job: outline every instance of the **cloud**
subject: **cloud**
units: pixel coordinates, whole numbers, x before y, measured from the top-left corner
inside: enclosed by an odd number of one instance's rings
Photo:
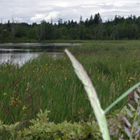
[[[50,21],[52,20],[50,19],[56,20],[57,16],[58,18],[59,12],[55,11],[52,11],[54,12],[50,12],[47,16],[47,14],[36,14],[35,16],[31,17],[30,21],[31,20],[33,22],[39,22],[43,20]]]
[[[126,0],[118,0],[116,1],[106,0],[78,0],[31,0],[0,0],[0,14],[1,12],[0,18],[5,22],[12,19],[13,17],[19,19],[18,21],[21,22],[26,22],[30,23],[35,22],[40,23],[41,20],[45,20],[50,23],[52,17],[54,22],[57,22],[59,18],[63,19],[63,21],[72,20],[72,19],[78,21],[79,21],[81,15],[83,18],[83,20],[87,20],[85,19],[88,18],[92,15],[94,16],[96,13],[100,13],[103,20],[104,21],[107,19],[112,19],[117,15],[123,16],[126,17],[132,14],[133,15],[139,16],[140,10],[140,1],[138,0],[134,0],[130,1]]]
[[[33,18],[32,16],[30,20],[33,22],[40,21],[44,19],[45,18],[45,14],[35,14],[35,16]]]

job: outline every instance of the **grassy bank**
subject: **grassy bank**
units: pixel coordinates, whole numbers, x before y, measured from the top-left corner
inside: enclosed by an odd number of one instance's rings
[[[67,40],[69,39],[61,40],[60,39],[54,40],[42,40],[38,42],[37,41],[36,39],[31,39],[23,38],[19,38],[17,39],[16,37],[15,39],[12,43],[80,43],[93,42],[89,40]],[[12,40],[8,40],[6,41],[2,42],[4,43],[11,43],[11,41]]]
[[[63,59],[53,59],[48,57],[44,54],[38,58],[31,61],[27,63],[20,68],[18,66],[14,66],[9,63],[4,64],[0,66],[0,95],[1,93],[0,104],[1,110],[0,114],[0,118],[4,123],[9,124],[19,121],[27,120],[35,117],[37,112],[41,109],[43,110],[47,109],[51,111],[49,118],[56,123],[61,122],[65,120],[70,121],[79,121],[82,117],[84,120],[88,119],[89,115],[93,113],[91,108],[86,94],[84,90],[83,86],[75,74],[68,58],[65,53]],[[120,96],[126,90],[136,83],[140,81],[140,41],[95,41],[95,42],[83,44],[80,48],[80,46],[68,48],[76,57],[82,64],[90,77],[97,92],[103,108],[104,109]],[[111,111],[112,112],[117,109],[121,109],[127,102],[127,99],[125,99],[115,106]],[[81,109],[84,111],[80,114]]]
[[[73,40],[65,39],[61,40],[63,39],[49,40],[41,40],[40,42],[36,42],[38,41],[34,39],[21,38],[19,39],[15,38],[15,39],[12,43],[88,43],[103,42],[131,42],[128,40],[118,40],[120,41],[116,40],[102,40],[104,41],[98,40]],[[10,40],[5,42],[3,43],[11,43],[11,41]],[[134,42],[139,42],[139,40],[134,40]]]

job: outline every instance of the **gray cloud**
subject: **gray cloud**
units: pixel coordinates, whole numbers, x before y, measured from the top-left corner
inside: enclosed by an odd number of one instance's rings
[[[35,22],[40,23],[41,20],[45,20],[48,22],[50,22],[52,18],[55,23],[60,18],[62,18],[64,22],[65,21],[70,20],[74,20],[79,21],[81,15],[83,18],[83,20],[85,20],[91,16],[97,13],[100,13],[103,20],[104,21],[108,19],[110,20],[114,18],[115,15],[118,15],[126,17],[132,14],[133,15],[139,16],[140,10],[140,4],[139,0],[127,1],[129,0],[119,0],[115,2],[113,1],[115,0],[109,1],[111,0],[93,0],[95,1],[87,0],[89,1],[81,0],[46,0],[48,1],[42,0],[0,0],[0,18],[1,18],[3,22],[8,22],[7,21],[12,19],[13,18],[19,22],[25,22],[30,23]]]

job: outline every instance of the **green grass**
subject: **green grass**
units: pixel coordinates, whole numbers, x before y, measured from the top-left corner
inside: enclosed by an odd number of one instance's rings
[[[82,118],[79,115],[79,109],[82,108],[84,112],[82,116],[84,120],[87,120],[89,115],[93,113],[85,91],[82,84],[79,80],[74,72],[70,61],[65,53],[63,59],[53,59],[49,57],[48,58],[45,54],[27,63],[23,67],[19,68],[8,63],[0,66],[0,96],[1,94],[0,103],[1,110],[0,114],[0,118],[4,123],[9,124],[19,121],[27,120],[36,117],[37,112],[41,109],[43,110],[47,109],[51,111],[49,118],[53,121],[57,123],[63,122],[64,120],[71,121],[78,121]],[[80,48],[79,46],[68,48],[82,64],[90,77],[97,92],[101,103],[102,108],[105,109],[124,92],[133,85],[140,81],[140,41],[91,41],[93,42],[83,44]],[[125,99],[115,106],[111,111],[112,112],[123,107],[127,103],[127,99]]]

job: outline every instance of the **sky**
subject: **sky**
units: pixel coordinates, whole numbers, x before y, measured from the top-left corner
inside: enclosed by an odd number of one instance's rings
[[[140,17],[140,0],[0,0],[0,22],[4,23],[8,21],[8,20],[12,21],[13,20],[16,22],[20,23],[21,22],[25,22],[31,24],[34,22],[39,23],[43,20],[46,20],[46,22],[51,22],[52,19],[53,23],[57,23],[59,18],[61,18],[64,23],[64,21],[73,20],[79,22],[80,18],[81,15],[83,20],[84,21],[92,15],[94,16],[95,14],[100,13],[101,17],[103,21],[104,22],[108,20],[113,20],[116,14],[122,17],[122,16],[126,18],[127,17],[131,15],[135,15],[136,17]]]

